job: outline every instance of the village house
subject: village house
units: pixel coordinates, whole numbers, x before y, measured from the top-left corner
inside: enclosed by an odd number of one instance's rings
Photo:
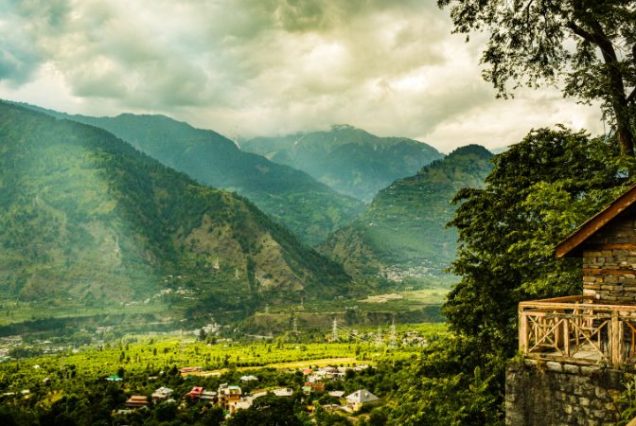
[[[219,403],[224,409],[229,410],[230,406],[231,405],[241,400],[242,392],[241,387],[232,385],[230,387],[226,384],[222,384],[218,390]]]
[[[154,391],[152,395],[152,397],[153,401],[157,402],[158,401],[162,401],[168,399],[173,394],[173,390],[169,388],[165,387],[162,386]]]
[[[202,394],[203,394],[204,390],[204,388],[199,386],[196,386],[192,388],[191,391],[186,394],[186,398],[187,397],[191,399],[199,399]]]
[[[131,395],[125,403],[125,406],[131,408],[139,408],[148,406],[149,402],[147,396],[143,395]]]
[[[247,383],[254,381],[258,381],[259,380],[258,377],[257,377],[253,375],[245,375],[240,377],[240,381]]]
[[[278,388],[268,391],[279,397],[291,397],[294,393],[293,389],[289,388]]]
[[[379,398],[364,388],[351,394],[346,397],[347,405],[352,412],[356,412],[360,410],[364,407],[375,404],[379,402]]]
[[[216,402],[218,400],[217,396],[217,392],[204,390],[201,394],[200,393],[199,399],[204,401],[208,401],[212,403]]]
[[[307,393],[318,392],[324,392],[325,390],[325,386],[324,382],[320,381],[316,381],[312,382],[309,381],[304,384],[303,388],[303,392]]]

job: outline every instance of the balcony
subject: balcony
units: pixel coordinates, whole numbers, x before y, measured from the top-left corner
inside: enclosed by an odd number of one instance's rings
[[[585,364],[607,365],[616,368],[627,366],[636,366],[636,305],[622,305],[600,304],[588,297],[580,296],[568,296],[556,298],[523,302],[519,303],[519,350],[525,357]]]

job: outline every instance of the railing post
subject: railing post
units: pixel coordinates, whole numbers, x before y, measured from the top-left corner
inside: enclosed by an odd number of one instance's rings
[[[567,317],[563,320],[564,338],[564,354],[566,357],[570,357],[570,342],[569,321],[570,321]]]
[[[617,310],[612,310],[611,314],[610,331],[609,329],[610,339],[611,361],[612,366],[616,368],[620,367],[621,361],[621,345],[623,340],[621,323],[620,323]]]
[[[526,314],[520,304],[518,310],[519,324],[518,328],[519,342],[519,350],[522,354],[526,354],[528,349],[528,345],[527,322],[527,318]]]

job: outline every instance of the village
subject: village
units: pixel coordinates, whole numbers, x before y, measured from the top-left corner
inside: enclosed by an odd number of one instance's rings
[[[258,386],[260,378],[255,374],[244,375],[239,378],[239,384],[220,383],[216,389],[210,389],[195,383],[187,393],[179,395],[171,388],[164,386],[157,387],[151,395],[133,394],[127,399],[122,408],[115,411],[114,416],[130,415],[136,410],[147,410],[152,406],[163,404],[175,404],[178,408],[183,409],[192,404],[205,404],[222,408],[227,419],[241,410],[248,410],[257,399],[270,395],[275,397],[288,398],[301,395],[307,403],[305,408],[308,413],[313,412],[318,405],[327,410],[351,415],[364,411],[381,404],[383,400],[366,389],[359,389],[348,394],[343,389],[343,384],[347,377],[357,372],[367,371],[370,367],[366,364],[351,366],[328,366],[312,368],[303,368],[293,372],[302,375],[304,384],[298,388],[294,382],[284,386],[262,388]],[[215,376],[219,377],[221,373],[205,371],[200,367],[184,367],[179,369],[179,375],[186,380],[196,383],[197,378]],[[105,378],[110,382],[123,382],[123,378],[115,374]],[[323,404],[318,401],[329,401]]]

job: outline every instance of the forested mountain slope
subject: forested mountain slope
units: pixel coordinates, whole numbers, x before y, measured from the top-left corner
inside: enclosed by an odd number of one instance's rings
[[[465,187],[481,187],[491,168],[491,153],[481,146],[469,145],[456,150],[446,157],[422,168],[415,176],[398,180],[378,193],[368,209],[352,224],[334,233],[320,248],[322,252],[344,264],[347,271],[354,275],[371,275],[380,273],[393,280],[439,273],[449,266],[455,255],[457,235],[455,230],[447,228],[446,224],[452,219],[456,207],[451,202],[458,190]]]
[[[248,201],[234,194],[204,186],[144,155],[106,131],[72,121],[58,119],[11,104],[0,102],[0,293],[26,300],[75,300],[103,304],[149,298],[168,288],[190,290],[197,301],[212,306],[237,307],[280,299],[298,299],[303,294],[309,297],[328,297],[345,292],[349,279],[340,266],[301,245],[285,228],[273,222]]]
[[[240,150],[233,141],[213,131],[195,128],[186,123],[177,121],[165,116],[124,114],[113,117],[95,117],[67,114],[46,110],[40,110],[49,114],[102,128],[129,143],[139,150],[178,171],[184,172],[199,182],[219,188],[237,192],[256,204],[263,211],[290,229],[306,244],[313,245],[323,241],[329,233],[351,222],[364,208],[363,204],[354,198],[340,194],[301,171],[270,161],[262,156]]]
[[[393,137],[379,137],[357,128],[347,125],[335,125],[328,131],[301,133],[279,137],[260,137],[241,142],[242,149],[263,155],[275,162],[287,165],[306,172],[321,182],[340,192],[367,202],[371,201],[378,191],[397,179],[414,174],[423,166],[444,156],[428,144],[405,138]]]

